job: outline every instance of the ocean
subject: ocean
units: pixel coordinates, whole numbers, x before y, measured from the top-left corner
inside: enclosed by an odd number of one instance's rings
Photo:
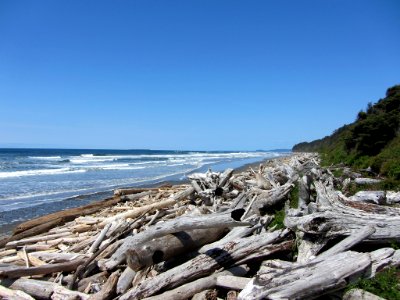
[[[246,164],[287,154],[287,152],[232,152],[224,151],[214,152],[180,151],[126,150],[41,149],[0,149],[0,226],[16,223],[66,208],[77,207],[112,195],[114,189],[124,187],[131,187],[156,184],[165,181],[184,181],[189,173],[202,172],[210,168],[214,171],[222,171],[227,168],[236,168]]]

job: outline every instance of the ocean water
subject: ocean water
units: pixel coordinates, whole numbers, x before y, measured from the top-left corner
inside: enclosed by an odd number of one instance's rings
[[[185,180],[187,175],[193,172],[201,172],[211,168],[216,171],[221,171],[229,167],[233,168],[265,159],[285,155],[284,152],[211,152],[134,150],[111,150],[47,149],[0,149],[0,226],[25,220],[58,210],[82,205],[111,195],[114,188],[149,185],[168,180]]]

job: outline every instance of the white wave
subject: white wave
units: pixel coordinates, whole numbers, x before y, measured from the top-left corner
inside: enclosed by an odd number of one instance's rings
[[[116,160],[113,158],[109,158],[95,157],[93,156],[93,158],[87,157],[81,157],[71,158],[69,159],[71,163],[76,164],[81,164],[96,163],[108,161],[112,161]]]
[[[34,157],[30,156],[29,158],[31,159],[40,160],[60,160],[61,158],[61,156],[32,156]]]
[[[30,170],[23,171],[5,172],[0,172],[0,178],[6,178],[19,177],[30,176],[47,175],[51,175],[75,173],[82,173],[87,171],[82,169],[61,168],[59,169],[50,169]]]

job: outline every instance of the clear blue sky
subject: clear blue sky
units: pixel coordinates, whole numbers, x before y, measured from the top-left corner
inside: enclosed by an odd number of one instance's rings
[[[353,121],[359,110],[383,97],[387,88],[400,82],[400,0],[350,1],[346,0],[280,1],[151,0],[131,1],[29,1],[1,0],[0,5],[0,146],[27,146],[38,147],[187,149],[198,150],[244,150],[290,148],[296,143],[323,137],[342,125]]]

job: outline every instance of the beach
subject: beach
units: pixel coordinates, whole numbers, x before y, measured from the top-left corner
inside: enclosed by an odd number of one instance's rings
[[[35,203],[35,199],[26,198],[23,202],[19,199],[14,201],[22,206],[14,208],[15,203],[11,203],[2,210],[0,205],[0,236],[10,234],[15,226],[25,221],[59,211],[78,207],[82,206],[111,197],[114,189],[119,188],[139,187],[143,188],[150,187],[156,187],[164,185],[174,185],[187,183],[188,180],[186,176],[192,172],[204,172],[209,168],[216,171],[222,171],[227,168],[234,168],[237,173],[251,166],[257,167],[259,163],[273,158],[287,155],[289,153],[257,153],[259,154],[250,153],[249,158],[244,154],[235,154],[232,156],[239,156],[239,159],[231,159],[232,155],[227,152],[215,154],[205,153],[206,154],[160,153],[155,153],[156,158],[152,157],[142,157],[145,155],[150,156],[151,154],[142,152],[138,153],[114,153],[106,155],[104,150],[99,152],[104,155],[92,155],[97,151],[89,150],[72,152],[70,149],[68,155],[74,154],[73,158],[81,163],[83,161],[95,164],[98,169],[101,165],[98,164],[106,162],[105,167],[110,168],[110,161],[117,158],[122,160],[122,162],[114,161],[114,168],[127,168],[127,160],[126,156],[131,159],[133,155],[141,155],[140,160],[135,163],[148,165],[150,168],[159,162],[154,160],[157,158],[169,159],[175,164],[182,163],[185,158],[188,162],[186,169],[169,171],[165,176],[158,174],[155,179],[150,178],[144,183],[140,182],[144,180],[137,180],[133,179],[133,184],[129,185],[117,183],[113,188],[104,188],[107,184],[106,171],[104,171],[104,179],[100,182],[104,185],[98,187],[98,191],[94,188],[90,188],[88,193],[75,195],[66,197],[72,193],[68,193],[63,197],[52,199],[51,195],[48,196],[49,200],[44,196]],[[53,151],[45,154],[28,153],[27,156],[41,157],[41,161],[45,160],[53,162],[64,159],[60,156],[60,152]],[[69,183],[72,175],[79,175],[81,179],[83,175],[92,174],[93,172],[88,173],[82,173],[62,175],[55,175],[56,178],[49,177],[37,176],[38,180],[42,182],[47,178],[51,181],[57,180],[57,177],[64,181],[67,175]],[[15,178],[23,183],[33,178],[30,176],[19,178]],[[194,169],[190,159],[191,154],[197,161]],[[229,159],[215,159],[215,155],[220,155],[222,158],[229,157]],[[197,163],[201,158],[205,160],[204,164]],[[11,202],[11,200],[4,199],[0,203]],[[130,171],[137,173],[144,169]],[[111,176],[115,175],[114,170],[108,171],[111,172]],[[151,165],[146,163],[152,160],[154,163]],[[116,180],[112,177],[110,181]],[[123,178],[122,182],[128,180]],[[168,175],[175,172],[177,174]],[[14,184],[19,184],[16,180]],[[187,173],[188,169],[192,170]],[[5,194],[2,198],[6,198]],[[27,201],[28,205],[24,205]]]

